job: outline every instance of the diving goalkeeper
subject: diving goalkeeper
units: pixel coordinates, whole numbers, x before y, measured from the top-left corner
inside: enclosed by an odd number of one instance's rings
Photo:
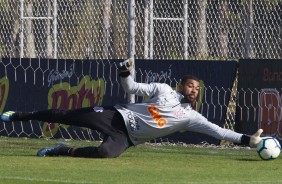
[[[231,130],[222,128],[217,125],[210,122],[199,113],[190,107],[196,102],[199,91],[199,79],[193,76],[184,76],[180,83],[178,91],[174,91],[169,85],[162,83],[138,83],[134,81],[130,74],[132,67],[132,60],[130,59],[121,63],[120,70],[121,83],[125,92],[141,96],[150,96],[149,100],[143,103],[127,104],[118,104],[114,106],[93,107],[89,107],[73,110],[65,110],[53,109],[30,112],[17,112],[9,111],[4,113],[0,116],[0,120],[5,122],[34,120],[50,122],[54,122],[82,127],[86,127],[100,132],[104,134],[103,142],[99,146],[81,147],[70,147],[62,143],[51,147],[39,149],[37,156],[66,156],[96,158],[112,158],[117,157],[130,147],[139,144],[180,131],[187,131],[196,132],[208,135],[220,140],[224,140],[254,147],[259,143],[262,129],[259,129],[255,134],[250,136],[235,132]]]

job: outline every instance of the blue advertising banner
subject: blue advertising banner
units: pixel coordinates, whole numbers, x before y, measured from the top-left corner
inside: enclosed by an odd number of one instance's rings
[[[269,60],[264,59],[258,60],[245,59],[239,61],[238,96],[236,112],[236,131],[237,131],[249,134],[256,132],[258,128],[264,129],[263,136],[271,136],[277,138],[282,141],[282,90],[281,86],[282,78],[282,60]]]
[[[119,103],[126,103],[126,96],[120,84],[117,67],[117,63],[123,60],[84,60],[21,58],[3,58],[0,64],[0,113],[8,110],[25,111],[31,111],[54,108],[65,109],[75,109],[89,106],[112,105]],[[194,108],[201,113],[212,122],[217,124],[223,126],[231,90],[236,72],[237,62],[233,61],[197,61],[169,60],[164,61],[154,60],[135,60],[136,70],[136,81],[145,83],[158,82],[164,82],[176,88],[179,81],[185,75],[194,75],[201,79],[201,94],[198,100],[198,106]],[[44,136],[58,138],[73,138],[89,136],[90,138],[101,136],[95,131],[91,131],[78,127],[59,125],[54,122],[49,123],[45,122],[37,122],[31,121],[11,124],[4,123],[0,123],[0,135],[9,136],[18,136],[39,137]],[[219,141],[204,135],[188,132],[177,133],[164,138],[174,142],[197,143],[204,141],[215,144],[219,143]],[[147,99],[142,97],[136,97],[136,102],[140,102]]]

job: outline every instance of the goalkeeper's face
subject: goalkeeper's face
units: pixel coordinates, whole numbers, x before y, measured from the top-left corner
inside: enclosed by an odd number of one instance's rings
[[[188,79],[184,84],[185,85],[180,85],[179,87],[179,91],[184,97],[183,102],[186,103],[191,103],[195,102],[198,96],[200,88],[199,83],[198,81],[192,79]]]

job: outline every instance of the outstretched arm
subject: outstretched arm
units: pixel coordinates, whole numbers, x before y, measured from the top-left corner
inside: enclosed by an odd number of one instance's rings
[[[124,90],[126,92],[130,94],[135,94],[139,96],[146,96],[150,97],[161,94],[162,93],[170,92],[172,90],[170,86],[164,83],[149,83],[151,84],[143,83],[139,83],[135,82],[130,74],[130,72],[132,69],[132,62],[130,62],[130,58],[129,60],[124,61],[120,67],[120,71],[121,83]]]
[[[138,83],[133,80],[132,76],[129,75],[128,77],[121,77],[121,83],[124,90],[126,92],[130,94],[135,94],[139,96],[147,96],[149,97],[154,96],[161,93],[163,91],[165,91],[165,85],[167,84],[152,83],[148,84],[144,83]]]
[[[236,132],[231,130],[220,127],[217,125],[209,121],[203,116],[199,113],[191,109],[187,115],[189,123],[187,124],[186,129],[188,131],[202,133],[213,137],[219,140],[223,140],[230,141],[234,143],[238,143],[244,145],[248,145],[251,147],[255,148],[259,142],[260,142],[261,138],[260,136],[263,130],[259,129],[255,134],[251,135],[247,135],[239,133]]]

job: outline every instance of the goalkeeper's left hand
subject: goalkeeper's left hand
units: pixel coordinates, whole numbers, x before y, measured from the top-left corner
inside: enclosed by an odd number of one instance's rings
[[[257,132],[250,137],[250,144],[249,142],[250,146],[250,147],[255,148],[256,148],[258,144],[261,140],[260,134],[261,135],[263,131],[263,129],[259,129]]]

